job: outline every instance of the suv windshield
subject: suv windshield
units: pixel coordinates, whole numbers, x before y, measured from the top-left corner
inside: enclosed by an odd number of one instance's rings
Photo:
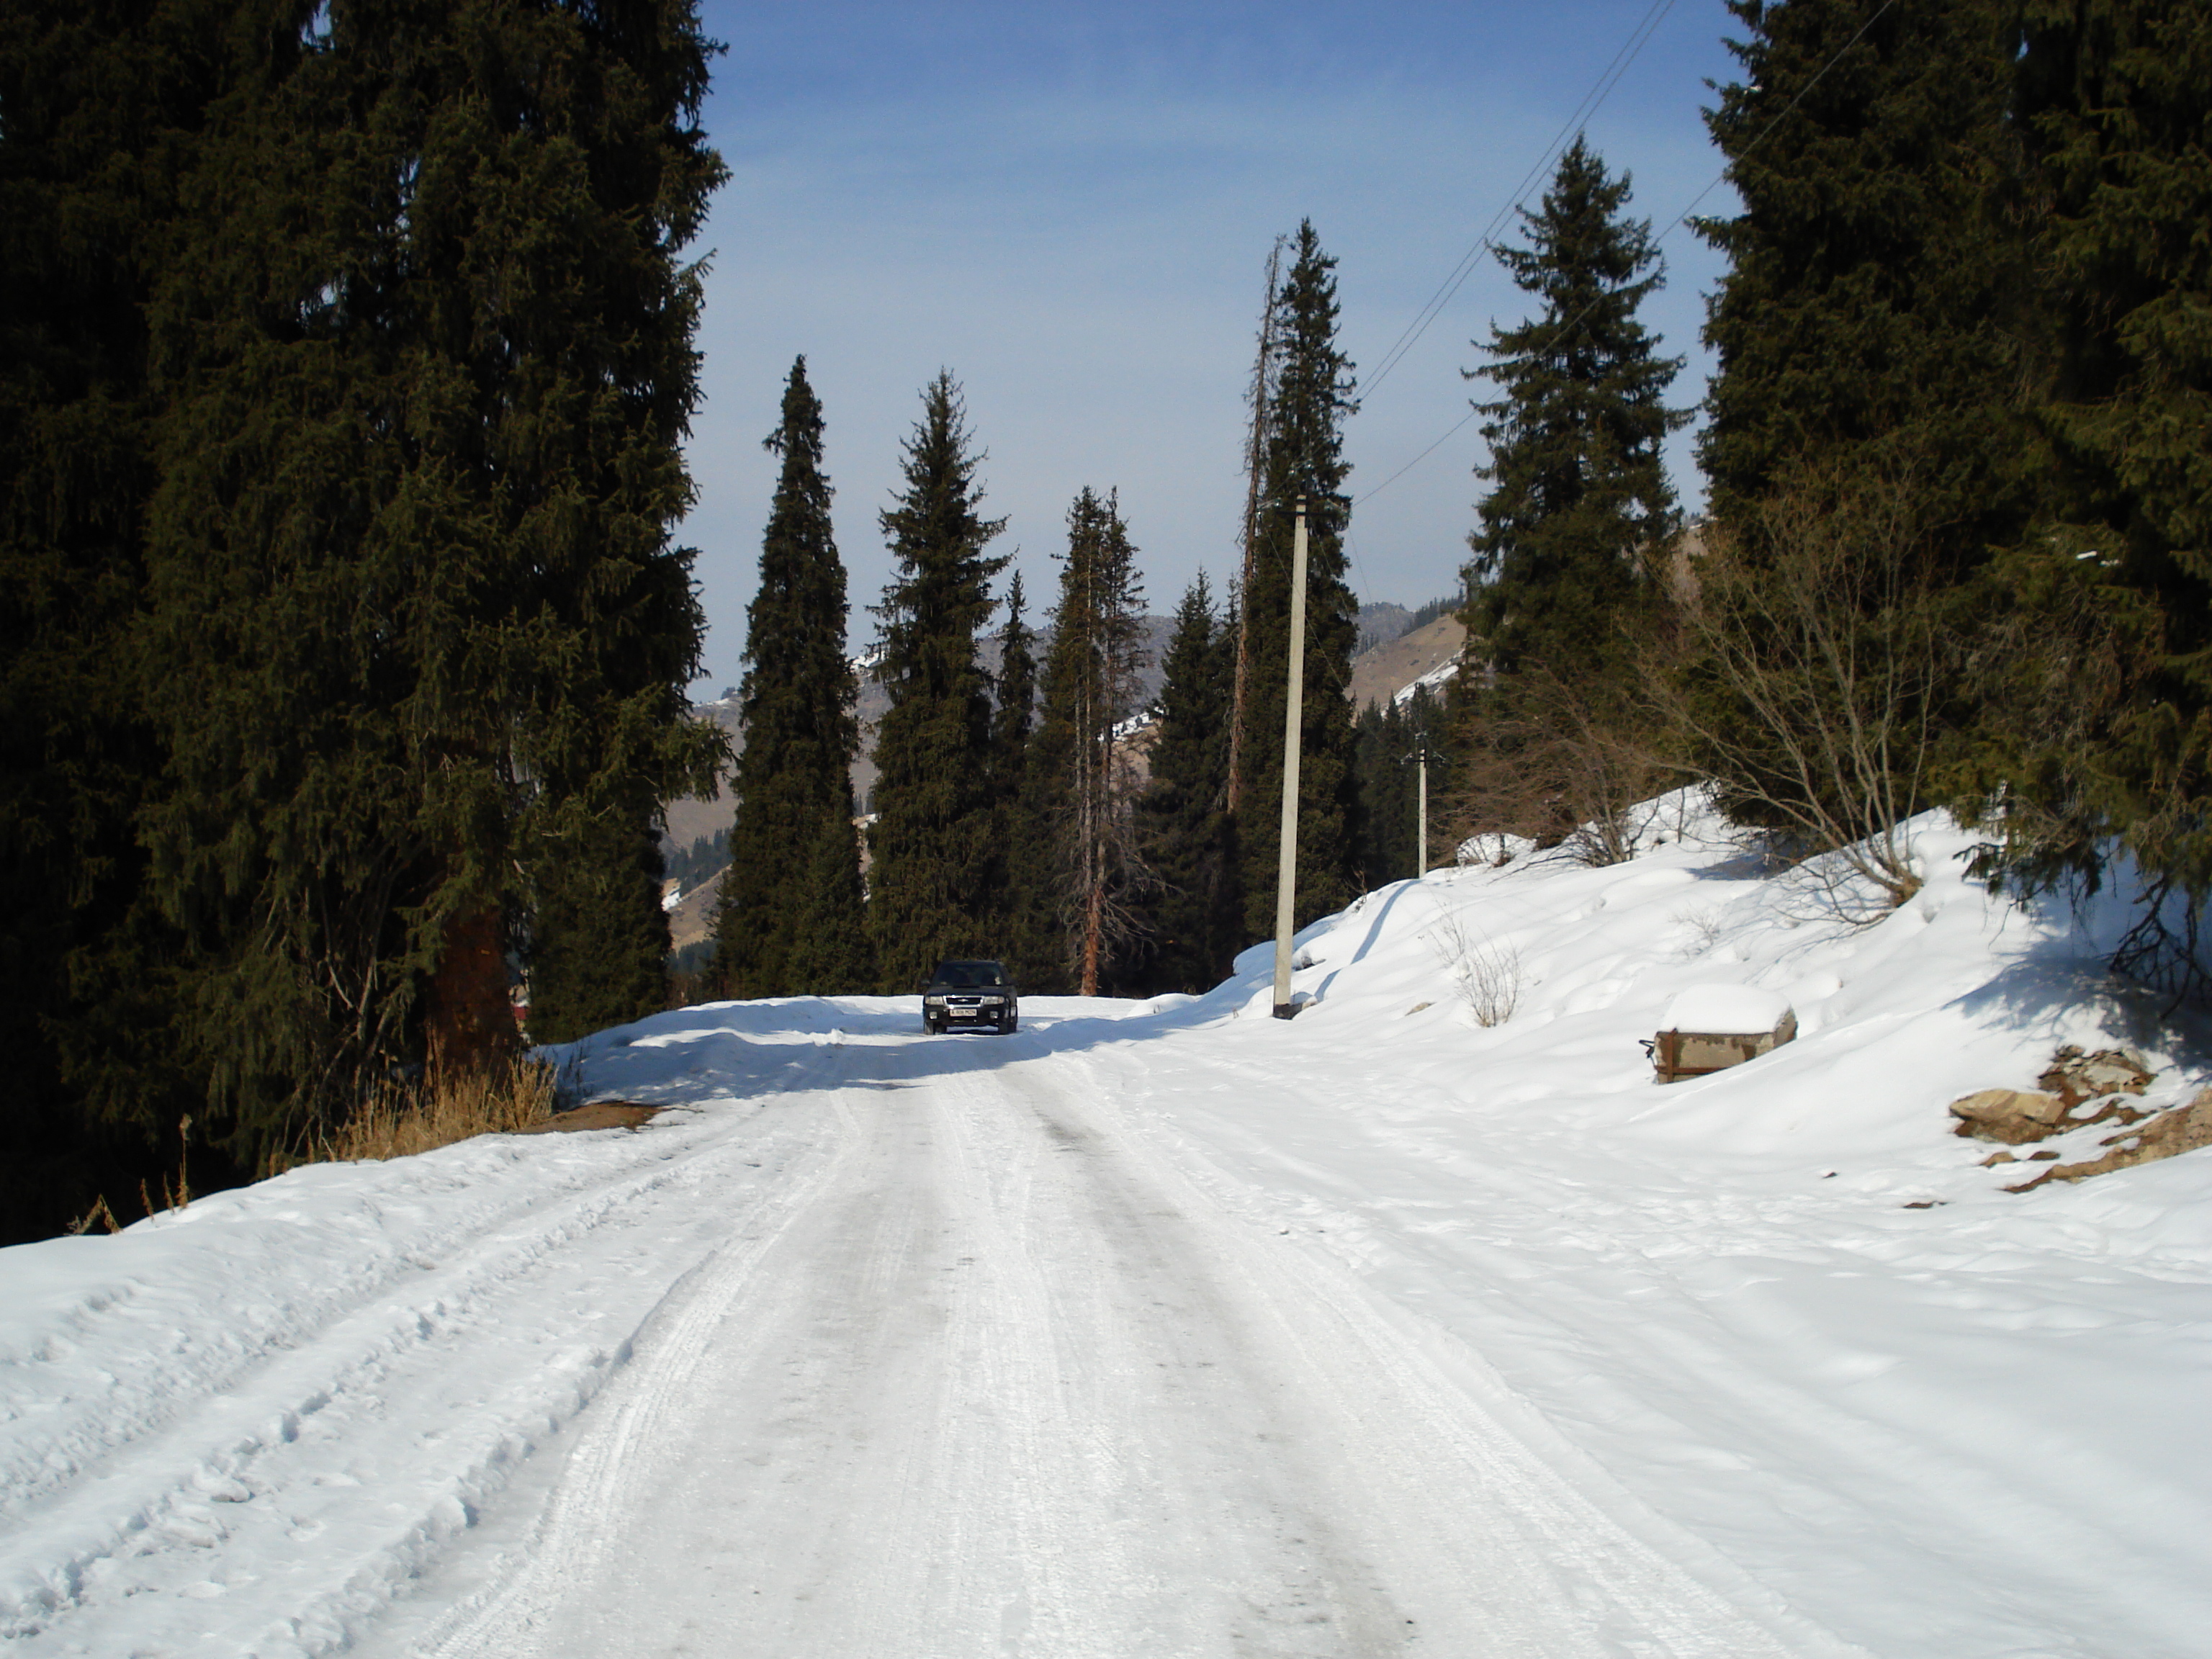
[[[956,988],[1000,988],[1004,982],[1003,969],[999,963],[988,961],[951,960],[940,963],[933,976],[933,983]]]

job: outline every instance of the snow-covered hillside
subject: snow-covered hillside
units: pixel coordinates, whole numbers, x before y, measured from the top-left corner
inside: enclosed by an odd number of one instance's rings
[[[1876,1653],[1885,1659],[2149,1659],[2212,1655],[2212,1441],[2197,1430],[2212,1351],[2212,1151],[2015,1195],[1986,1144],[1953,1137],[1946,1103],[1978,1088],[2027,1087],[2059,1044],[2130,1047],[2157,1072],[2148,1104],[2193,1094],[2208,1064],[2095,969],[2100,923],[2004,905],[1962,878],[1957,831],[1923,823],[1923,890],[1873,927],[1844,927],[1808,877],[1762,872],[1679,802],[1632,862],[1603,870],[1527,857],[1388,887],[1301,935],[1300,1018],[1272,1020],[1267,950],[1209,997],[1143,1005],[1034,999],[1016,1037],[922,1039],[908,1000],[842,999],[695,1008],[588,1039],[574,1058],[593,1092],[677,1106],[642,1132],[490,1139],[392,1164],[309,1168],[126,1230],[0,1251],[0,1632],[26,1654],[673,1651],[690,1553],[718,1538],[718,1652],[828,1652],[929,1611],[903,1652],[1074,1652],[1237,1650],[1255,1607],[1283,1652],[1451,1652],[1455,1618],[1528,1654]],[[1297,1415],[1307,1443],[1250,1452],[1171,1402],[1240,1411],[1199,1325],[1180,1325],[1183,1371],[1086,1379],[1091,1317],[1103,1344],[1151,1302],[1209,1306],[1288,1367],[1334,1379],[1344,1417]],[[821,1283],[915,1310],[912,1284],[949,1286],[936,1378],[843,1421],[834,1378],[799,1358],[839,1338]],[[1737,1069],[1661,1088],[1638,1045],[1685,989],[1726,984],[1779,992],[1796,1010],[1797,1040]],[[1255,1542],[1235,1506],[1304,1458],[1358,1593],[1318,1583],[1297,1622],[1307,1534]],[[895,1440],[939,1407],[969,1425],[942,1442],[898,1441],[898,1504],[860,1502],[870,1437]],[[799,1248],[894,1225],[902,1231],[791,1302]],[[1115,1243],[1040,1218],[1056,1182],[1091,1210],[1121,1193]],[[674,1458],[709,1474],[718,1503],[762,1483],[752,1527],[695,1506]],[[1121,1283],[1118,1252],[1160,1258],[1142,1296],[1085,1312],[1080,1286]],[[1359,1356],[1382,1355],[1389,1420],[1358,1418]],[[941,1163],[969,1184],[890,1203],[887,1182]],[[939,1339],[924,1319],[885,1349],[896,1366]],[[1019,1200],[1023,1226],[986,1245],[985,1212]],[[572,1630],[570,1597],[617,1598]],[[817,1577],[830,1559],[856,1562],[851,1589]],[[2074,1159],[2112,1129],[2052,1143]],[[598,1536],[620,1511],[643,1535]]]

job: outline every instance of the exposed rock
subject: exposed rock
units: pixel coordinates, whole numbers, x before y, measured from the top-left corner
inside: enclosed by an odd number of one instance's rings
[[[2069,1113],[2061,1127],[2067,1129],[2093,1126],[2115,1118],[2124,1124],[2131,1124],[2151,1115],[2151,1112],[2123,1104],[2118,1096],[2102,1101],[2094,1113],[2084,1116],[2077,1111]]]
[[[2142,1127],[2130,1127],[2123,1133],[2108,1138],[2100,1144],[2114,1149],[2100,1158],[2075,1164],[2055,1164],[2032,1180],[2005,1189],[2013,1193],[2027,1192],[2053,1180],[2072,1182],[2089,1176],[2170,1157],[2212,1145],[2212,1088],[2207,1088],[2185,1105],[2142,1120]]]
[[[1978,1091],[1952,1103],[1948,1110],[1960,1121],[1954,1133],[1960,1135],[2012,1145],[2042,1139],[2062,1127],[2068,1109],[2065,1101],[2056,1093],[2006,1089],[1990,1089]]]
[[[2039,1079],[2038,1091],[1993,1089],[1978,1091],[1953,1103],[1948,1109],[1960,1121],[1955,1134],[2017,1146],[2114,1119],[2130,1126],[2149,1114],[2121,1103],[2120,1095],[2140,1096],[2154,1077],[2135,1055],[2114,1049],[2087,1054],[2076,1046],[2061,1047]],[[2094,1111],[2081,1112],[2080,1107],[2099,1102]]]
[[[2086,1054],[2078,1047],[2068,1046],[2057,1050],[2052,1064],[2038,1079],[2039,1089],[2059,1096],[2068,1110],[2087,1102],[2118,1093],[2142,1095],[2154,1077],[2136,1056],[2118,1050],[2103,1050]]]
[[[678,949],[704,941],[714,935],[714,925],[720,901],[720,886],[726,870],[717,872],[689,893],[668,914],[672,948]]]

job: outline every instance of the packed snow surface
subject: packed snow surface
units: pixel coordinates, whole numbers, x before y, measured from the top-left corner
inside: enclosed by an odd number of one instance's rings
[[[642,1131],[489,1139],[392,1164],[311,1167],[126,1229],[0,1251],[0,1636],[24,1655],[1055,1655],[1827,1656],[1914,1659],[2170,1659],[2212,1655],[2212,1437],[2201,1431],[2212,1334],[2212,1151],[2018,1195],[1944,1110],[1974,1088],[2028,1085],[2058,1043],[2130,1047],[2159,1073],[2146,1103],[2183,1100],[2206,1079],[2205,1059],[2094,966],[2116,918],[2010,908],[1962,879],[1955,830],[1918,825],[1924,888],[1875,926],[1845,926],[1819,878],[1764,870],[1681,799],[1655,811],[1637,859],[1601,870],[1529,852],[1383,889],[1300,935],[1299,1018],[1272,1020],[1267,950],[1210,996],[1141,1004],[1030,998],[1019,1034],[924,1038],[913,999],[804,1000],[693,1008],[594,1036],[567,1055],[588,1092],[672,1107]],[[1799,1040],[1729,1071],[1661,1088],[1640,1048],[1683,992],[1721,986],[1788,1001]],[[1513,980],[1510,1017],[1481,1025],[1474,1006],[1500,977]],[[2078,1158],[2110,1124],[2058,1143]]]

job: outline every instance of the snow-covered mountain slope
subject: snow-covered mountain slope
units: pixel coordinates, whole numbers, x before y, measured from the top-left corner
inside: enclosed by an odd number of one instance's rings
[[[1975,1088],[2029,1085],[2057,1044],[2130,1045],[2158,1072],[2150,1104],[2192,1093],[2206,1063],[2094,967],[2104,926],[1998,903],[1960,876],[1959,833],[1923,823],[1923,890],[1872,927],[1844,927],[1808,877],[1762,872],[1678,802],[1632,862],[1603,870],[1527,857],[1389,887],[1301,934],[1297,1020],[1273,1021],[1267,949],[1210,996],[1145,1005],[1036,999],[1018,1036],[922,1039],[907,999],[809,1000],[690,1009],[588,1039],[573,1057],[594,1091],[683,1106],[641,1132],[490,1139],[392,1164],[308,1168],[125,1231],[0,1251],[0,1631],[25,1654],[672,1651],[712,1603],[718,1652],[1379,1652],[1500,1650],[1611,1656],[1863,1651],[1893,1659],[2165,1659],[2212,1655],[2212,1443],[2196,1431],[2212,1347],[2212,1151],[2016,1195],[1944,1110]],[[1735,1071],[1659,1087],[1638,1042],[1697,985],[1759,987],[1793,1005],[1798,1040]]]

